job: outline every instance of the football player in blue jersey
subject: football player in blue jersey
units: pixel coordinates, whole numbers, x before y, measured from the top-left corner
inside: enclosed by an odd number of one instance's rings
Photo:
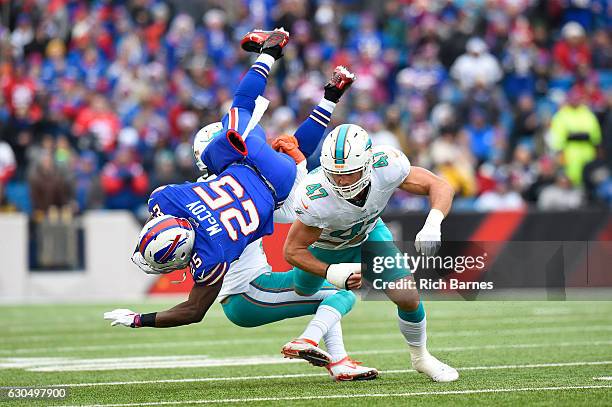
[[[351,309],[355,299],[351,292],[337,289],[330,285],[322,287],[319,294],[306,299],[294,293],[293,288],[284,286],[294,281],[289,273],[271,273],[260,244],[260,237],[272,232],[272,219],[287,217],[286,222],[293,222],[292,204],[273,213],[289,196],[296,179],[305,175],[305,162],[295,164],[314,151],[323,135],[336,102],[353,81],[355,76],[339,66],[325,88],[325,97],[295,133],[295,137],[285,136],[274,141],[273,146],[287,156],[272,150],[265,142],[265,133],[257,123],[261,114],[261,98],[272,63],[281,56],[283,46],[288,42],[288,34],[281,30],[269,32],[256,31],[246,35],[241,46],[248,51],[260,51],[261,55],[246,74],[237,90],[232,107],[222,121],[205,127],[197,134],[194,150],[198,166],[210,174],[206,182],[166,186],[154,191],[149,202],[149,209],[154,218],[145,225],[139,238],[135,261],[144,270],[153,273],[164,273],[183,268],[189,263],[195,284],[187,301],[163,312],[143,314],[121,309],[104,314],[115,325],[165,327],[184,325],[200,321],[217,297],[221,301],[228,318],[240,326],[257,326],[287,318],[315,314],[300,340],[289,343],[282,349],[285,356],[302,358],[317,366],[326,366],[335,380],[363,380],[377,377],[376,369],[358,365],[345,354],[339,319]],[[318,341],[324,338],[329,353],[318,348]]]

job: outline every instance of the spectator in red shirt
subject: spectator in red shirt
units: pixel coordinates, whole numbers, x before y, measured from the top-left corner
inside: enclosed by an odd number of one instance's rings
[[[118,117],[109,107],[108,102],[104,96],[100,95],[94,95],[89,106],[81,111],[76,118],[73,128],[75,136],[80,137],[92,135],[96,150],[108,153],[114,149],[120,128],[120,122]]]
[[[139,163],[130,149],[124,148],[118,151],[113,160],[107,163],[102,170],[101,181],[102,187],[106,195],[106,207],[110,209],[125,209],[133,211],[137,211],[140,205],[146,204],[146,197],[149,187],[149,180],[140,163]]]
[[[10,115],[25,119],[32,121],[40,120],[42,116],[42,110],[35,101],[37,88],[34,80],[27,75],[25,63],[17,65],[12,74],[9,74],[7,78],[2,80],[2,89],[8,109]]]
[[[593,111],[597,115],[603,115],[607,107],[606,97],[599,85],[599,79],[597,73],[593,72],[585,77],[579,76],[571,91],[576,93]]]
[[[553,56],[560,74],[570,74],[574,73],[582,66],[590,66],[591,62],[591,51],[586,38],[584,28],[579,24],[575,22],[569,22],[563,28],[561,32],[562,36],[561,40],[555,44],[553,51]]]

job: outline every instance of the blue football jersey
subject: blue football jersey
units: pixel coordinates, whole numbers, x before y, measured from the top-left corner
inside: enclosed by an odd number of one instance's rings
[[[254,167],[269,184],[275,194],[273,196],[279,206],[287,198],[293,186],[297,170],[294,160],[286,154],[274,151],[266,142],[262,127],[257,125],[253,131],[256,134],[250,134],[244,141],[244,150],[237,148],[238,142],[234,143],[230,142],[225,129],[218,133],[202,153],[200,158],[212,174],[219,174],[233,163],[242,162]]]
[[[273,231],[273,214],[275,202],[269,189],[254,170],[244,165],[236,164],[230,166],[213,181],[169,185],[154,191],[149,199],[148,206],[150,213],[156,216],[164,214],[188,219],[193,226],[196,234],[192,259],[190,264],[191,272],[196,285],[212,285],[221,280],[232,262],[238,258],[248,244]]]

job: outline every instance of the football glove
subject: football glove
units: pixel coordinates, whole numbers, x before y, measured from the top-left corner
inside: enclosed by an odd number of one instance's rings
[[[298,143],[297,139],[293,136],[287,135],[282,135],[273,140],[271,145],[274,150],[284,153],[288,155],[293,158],[297,165],[306,159],[303,153],[299,149]]]
[[[417,252],[427,256],[431,256],[435,255],[441,246],[441,223],[444,217],[443,213],[436,209],[432,209],[429,214],[423,227],[419,233],[415,236],[415,247]]]
[[[116,309],[109,312],[104,312],[104,319],[111,321],[111,326],[115,326],[120,325],[127,327],[136,328],[141,327],[141,315],[132,311],[128,309]]]

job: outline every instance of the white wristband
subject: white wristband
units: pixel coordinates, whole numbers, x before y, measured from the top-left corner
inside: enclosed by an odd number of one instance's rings
[[[339,264],[333,264],[329,265],[327,271],[326,275],[326,279],[332,284],[340,289],[347,289],[346,283],[349,277],[353,274],[361,272],[361,263],[341,263]]]
[[[439,210],[437,209],[431,209],[425,222],[425,224],[428,224],[440,226],[444,218],[444,214]]]

